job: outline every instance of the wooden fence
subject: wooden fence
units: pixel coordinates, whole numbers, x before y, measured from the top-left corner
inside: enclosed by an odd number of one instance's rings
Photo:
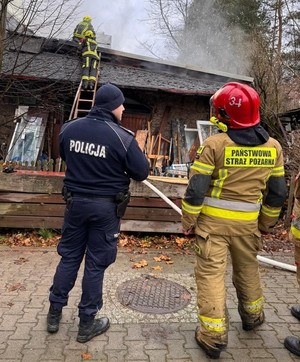
[[[25,229],[30,228],[61,229],[63,220],[63,216],[65,205],[61,195],[64,173],[62,172],[56,172],[25,170],[17,170],[16,172],[8,173],[0,172],[0,227],[5,228]],[[153,232],[166,233],[181,233],[181,228],[180,215],[147,186],[143,183],[132,181],[130,188],[132,197],[121,224],[121,231]],[[179,207],[188,181],[184,179],[161,177],[154,177],[150,176],[148,180]]]

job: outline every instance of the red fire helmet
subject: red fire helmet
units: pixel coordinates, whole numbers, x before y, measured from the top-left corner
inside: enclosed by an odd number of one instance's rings
[[[229,128],[235,129],[246,128],[254,126],[260,122],[260,115],[259,111],[260,103],[260,99],[258,94],[254,89],[247,85],[236,82],[229,82],[221,88],[211,97],[210,102],[211,105],[214,109],[217,118],[221,121],[227,124]]]

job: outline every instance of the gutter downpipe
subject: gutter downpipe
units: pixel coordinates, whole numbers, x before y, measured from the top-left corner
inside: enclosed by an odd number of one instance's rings
[[[176,211],[182,216],[182,212],[180,208],[167,197],[159,190],[147,180],[144,180],[143,183],[147,186],[159,196]],[[289,271],[296,272],[296,266],[295,266],[281,262],[276,261],[268,258],[257,255],[257,259],[262,262],[271,265],[284,269]]]

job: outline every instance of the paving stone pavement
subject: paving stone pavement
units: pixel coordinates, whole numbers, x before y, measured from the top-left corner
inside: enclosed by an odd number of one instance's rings
[[[132,362],[148,361],[155,362],[209,361],[194,339],[194,331],[197,324],[196,287],[193,274],[194,268],[194,256],[177,254],[169,251],[161,251],[169,255],[175,263],[157,262],[153,258],[159,255],[159,251],[150,250],[146,253],[130,252],[120,249],[116,263],[107,270],[104,289],[104,305],[99,314],[109,316],[112,327],[105,333],[84,344],[75,342],[78,328],[77,306],[80,296],[81,269],[76,284],[71,293],[68,306],[64,308],[59,333],[50,335],[46,331],[46,315],[49,307],[48,300],[48,291],[59,258],[55,248],[21,248],[11,249],[1,246],[0,254],[0,362],[56,362],[60,361],[71,362],[85,361]],[[300,322],[290,314],[290,307],[300,300],[300,296],[295,273],[260,263],[266,303],[265,310],[266,322],[254,331],[248,332],[243,331],[237,309],[237,299],[231,281],[231,271],[229,266],[226,278],[228,308],[230,317],[229,343],[226,351],[222,352],[220,360],[245,362],[250,361],[282,361],[286,362],[300,360],[284,349],[283,340],[288,335],[300,336]],[[176,312],[161,314],[140,313],[122,305],[119,301],[117,290],[123,282],[140,277],[145,274],[151,275],[177,283],[186,288],[192,296],[188,305]],[[289,264],[293,264],[293,253],[273,253],[272,257],[266,254],[261,255]],[[143,259],[147,260],[149,266],[134,270],[133,265]],[[152,268],[159,266],[163,267],[160,271]]]

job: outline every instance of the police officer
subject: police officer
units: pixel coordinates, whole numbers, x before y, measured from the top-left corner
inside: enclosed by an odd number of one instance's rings
[[[47,318],[47,329],[51,334],[58,331],[63,307],[67,305],[70,292],[75,283],[81,262],[85,259],[81,299],[78,307],[80,320],[77,341],[83,343],[104,332],[109,328],[109,321],[107,317],[95,318],[96,313],[101,309],[103,303],[102,294],[104,273],[107,267],[115,261],[117,252],[117,245],[120,228],[120,220],[124,213],[129,199],[129,186],[131,178],[137,181],[141,181],[147,178],[149,170],[148,162],[131,132],[121,127],[119,123],[124,109],[124,96],[120,89],[113,84],[107,83],[100,87],[96,94],[95,105],[86,117],[74,120],[64,125],[59,136],[60,154],[67,166],[64,182],[64,195],[66,206],[61,239],[57,248],[58,252],[61,257],[54,276],[49,296],[50,306]]]
[[[235,82],[226,84],[211,97],[211,104],[216,116],[210,120],[224,132],[208,137],[197,151],[196,159],[191,167],[190,179],[182,204],[182,225],[184,234],[196,233],[195,247],[197,258],[195,272],[198,294],[197,299],[200,325],[197,327],[195,337],[198,344],[210,358],[218,359],[222,350],[228,345],[228,317],[226,305],[225,278],[228,250],[231,255],[233,270],[233,283],[236,289],[238,300],[238,309],[244,330],[250,331],[264,322],[264,298],[260,278],[257,254],[262,247],[260,231],[267,232],[271,231],[279,216],[286,194],[282,149],[279,143],[268,134],[260,124],[260,116],[259,112],[260,100],[256,91],[248,85]]]
[[[289,240],[293,242],[295,246],[295,259],[297,280],[300,287],[300,172],[296,177],[295,181],[295,185],[294,196],[295,197],[293,210],[292,215],[292,222],[289,235]],[[285,346],[289,351],[298,356],[300,356],[300,339],[294,336],[289,336],[285,338],[284,343]],[[298,304],[291,307],[291,314],[299,320],[300,320],[300,305]]]

